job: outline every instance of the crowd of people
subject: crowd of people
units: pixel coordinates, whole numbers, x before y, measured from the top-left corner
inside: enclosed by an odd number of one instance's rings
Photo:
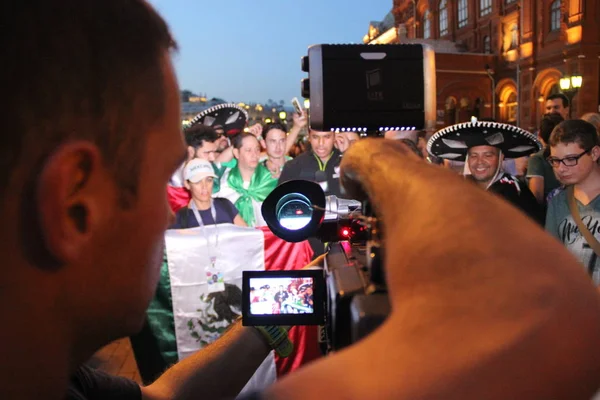
[[[251,314],[255,315],[268,314],[302,314],[313,313],[314,307],[312,278],[298,278],[286,285],[279,285],[278,289],[267,284],[263,285],[258,288],[250,287],[250,300]]]
[[[430,163],[441,165],[456,171],[485,190],[500,195],[564,242],[593,271],[600,267],[591,267],[598,259],[590,246],[573,237],[578,231],[573,221],[564,221],[567,202],[565,188],[573,184],[584,218],[595,220],[592,201],[595,192],[583,195],[584,188],[594,187],[595,171],[591,169],[580,176],[578,171],[585,167],[588,158],[595,158],[598,122],[599,114],[585,114],[579,122],[569,121],[569,99],[559,92],[546,98],[546,114],[542,117],[539,128],[534,134],[510,125],[497,123],[491,120],[467,122],[445,128],[432,135],[424,131],[384,132],[385,139],[401,141],[421,158]],[[361,138],[356,132],[320,132],[308,129],[307,137],[308,149],[292,157],[294,145],[302,141],[300,133],[307,128],[307,112],[293,114],[293,126],[289,131],[284,123],[256,124],[248,127],[244,109],[230,103],[207,110],[194,119],[192,126],[185,131],[188,159],[172,179],[172,186],[180,185],[189,191],[192,199],[178,211],[174,228],[199,226],[191,209],[196,206],[204,223],[234,223],[241,226],[265,226],[260,210],[265,197],[280,183],[294,179],[310,180],[319,183],[326,195],[347,197],[339,183],[339,166],[345,152]],[[315,239],[309,239],[316,257],[324,252],[323,244]],[[190,180],[189,164],[204,172]],[[560,212],[550,204],[562,205]],[[564,219],[555,223],[557,213]],[[214,207],[217,219],[210,217]],[[593,183],[586,181],[589,173]],[[557,202],[550,202],[557,195]]]

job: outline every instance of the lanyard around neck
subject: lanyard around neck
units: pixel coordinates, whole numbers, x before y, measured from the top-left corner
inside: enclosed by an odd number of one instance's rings
[[[209,240],[205,230],[205,225],[201,217],[197,207],[193,199],[190,206],[199,225],[203,229],[201,229],[207,245],[207,251],[211,265],[214,269],[217,258],[217,255],[211,255],[211,248]],[[214,200],[211,200],[211,213],[213,218],[214,224],[216,230],[215,249],[218,254],[219,235],[217,222],[216,211],[214,204]]]
[[[191,204],[191,208],[198,223],[200,227],[204,227],[204,223],[200,215],[197,207],[194,201],[192,199]],[[214,224],[216,225],[217,223],[216,210],[214,204],[214,200],[211,200],[211,212],[213,219]]]
[[[313,155],[316,159],[318,163],[320,171],[325,171],[328,161],[330,160],[333,154],[333,151],[329,156],[326,162],[324,163],[323,163],[319,156],[314,153],[313,154]]]

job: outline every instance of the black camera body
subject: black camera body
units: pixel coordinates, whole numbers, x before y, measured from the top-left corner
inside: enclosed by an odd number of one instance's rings
[[[318,131],[354,132],[363,133],[391,131],[434,129],[436,121],[436,99],[435,54],[429,46],[420,44],[363,45],[319,44],[309,47],[307,56],[302,58],[302,70],[309,73],[309,77],[303,80],[301,86],[303,97],[310,99],[310,120],[311,128]]]
[[[315,270],[263,272],[244,272],[243,283],[242,320],[245,325],[320,325],[321,346],[324,353],[341,349],[359,340],[371,332],[384,321],[390,311],[383,271],[382,254],[376,218],[368,212],[368,204],[351,200],[339,199],[334,196],[325,197],[321,187],[316,183],[308,181],[289,181],[277,187],[265,200],[262,206],[263,217],[272,231],[282,239],[292,242],[302,241],[310,237],[317,237],[329,246],[323,269]],[[311,303],[306,301],[296,302],[298,281],[305,288],[310,287]],[[270,299],[253,295],[257,289],[271,294]],[[277,295],[273,288],[288,288],[285,295]]]
[[[373,281],[373,272],[377,273],[378,265],[374,271],[372,262],[381,262],[380,256],[375,260],[371,259],[371,268],[367,267],[370,256],[366,243],[335,242],[330,244],[325,263],[326,311],[326,324],[321,331],[321,337],[322,349],[326,352],[346,347],[360,340],[376,329],[387,317],[390,311],[390,307],[385,284]]]

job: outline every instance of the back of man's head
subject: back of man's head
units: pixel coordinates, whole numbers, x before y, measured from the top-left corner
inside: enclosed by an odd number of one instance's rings
[[[556,94],[549,95],[546,99],[546,101],[552,101],[550,100],[560,99],[562,100],[562,104],[564,108],[568,108],[570,104],[569,105],[569,100],[567,96],[565,94],[561,93],[554,93]]]
[[[164,80],[159,61],[174,44],[165,22],[143,0],[66,0],[50,1],[38,0],[25,2],[11,1],[3,5],[1,16],[1,41],[4,54],[0,78],[6,101],[2,107],[4,135],[0,138],[0,191],[5,191],[11,177],[18,171],[23,179],[36,174],[35,168],[62,142],[81,139],[91,141],[100,148],[107,164],[112,166],[114,177],[125,187],[135,191],[139,153],[145,128],[154,124],[164,111],[164,94],[160,85],[150,83]]]
[[[81,140],[91,143],[98,148],[113,178],[122,189],[120,204],[127,205],[136,196],[141,154],[148,129],[159,121],[165,110],[165,88],[157,83],[165,80],[161,61],[175,45],[166,24],[143,0],[61,0],[51,1],[37,0],[28,2],[12,1],[4,4],[0,19],[0,43],[5,55],[0,66],[0,80],[6,100],[1,108],[4,133],[0,137],[0,200],[5,204],[7,194],[20,190],[8,186],[24,184],[29,191],[22,193],[22,214],[31,217],[35,212],[27,208],[32,199],[34,182],[42,165],[61,144]],[[24,221],[30,231],[36,229]]]
[[[549,141],[551,133],[556,126],[565,119],[559,114],[555,113],[549,113],[545,114],[540,123],[540,128],[539,135],[543,142],[547,145]]]
[[[579,145],[582,149],[587,150],[599,145],[599,139],[594,126],[588,122],[581,120],[568,120],[562,122],[555,127],[551,134],[549,141],[549,145],[552,147],[557,145],[560,143],[564,144],[575,143]]]
[[[185,137],[186,145],[197,149],[203,146],[204,142],[214,143],[219,137],[215,129],[209,126],[202,124],[197,124],[185,130]]]
[[[0,15],[0,46],[4,55],[0,64],[0,85],[5,100],[0,110],[2,129],[0,136],[0,214],[2,221],[0,248],[5,256],[3,272],[0,276],[0,303],[9,303],[18,313],[0,305],[0,315],[5,323],[0,351],[12,365],[21,362],[13,356],[34,344],[39,354],[28,353],[28,366],[10,366],[16,374],[34,365],[42,370],[27,374],[33,381],[30,387],[23,387],[23,376],[0,378],[0,398],[11,398],[11,379],[19,383],[23,398],[61,397],[55,393],[23,394],[33,390],[45,391],[38,375],[60,382],[61,375],[73,372],[73,365],[108,340],[133,333],[142,326],[145,310],[154,293],[159,273],[165,229],[169,222],[169,209],[165,206],[166,184],[183,155],[177,88],[169,53],[175,46],[166,23],[144,0],[12,0],[3,3]],[[41,330],[35,333],[30,321],[36,321]],[[31,293],[35,293],[36,301],[31,301]]]

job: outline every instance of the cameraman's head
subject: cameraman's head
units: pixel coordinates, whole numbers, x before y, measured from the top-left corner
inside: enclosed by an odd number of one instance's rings
[[[218,135],[214,128],[201,124],[197,124],[185,130],[185,138],[187,146],[188,156],[188,160],[195,158],[203,159],[212,162],[216,161],[215,160],[217,149],[217,143]]]
[[[309,139],[313,153],[319,157],[321,161],[326,162],[330,157],[334,147],[335,140],[335,136],[333,132],[323,132],[319,131],[311,130],[309,134]]]
[[[43,337],[51,336],[55,362],[72,370],[94,350],[111,340],[135,333],[143,326],[146,309],[155,292],[163,254],[164,233],[174,217],[165,203],[167,184],[185,152],[180,116],[179,91],[169,54],[174,42],[165,23],[145,0],[114,0],[92,1],[62,0],[58,1],[8,2],[0,16],[3,49],[10,57],[3,57],[0,83],[7,100],[1,109],[4,133],[0,137],[0,202],[2,222],[0,247],[7,265],[0,277],[0,301],[5,304],[10,301],[20,313],[3,313],[6,342],[38,343],[42,354],[49,350]],[[32,318],[42,327],[29,333],[19,327],[29,327]],[[37,301],[26,301],[34,292]]]

